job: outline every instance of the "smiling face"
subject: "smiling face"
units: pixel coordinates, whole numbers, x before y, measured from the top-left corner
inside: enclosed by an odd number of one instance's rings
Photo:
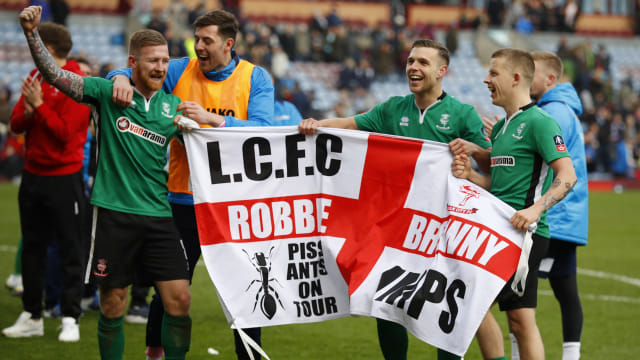
[[[233,48],[234,40],[230,38],[225,39],[219,34],[217,25],[210,25],[197,28],[194,35],[195,39],[194,45],[194,49],[197,55],[200,69],[204,72],[217,71],[221,70],[229,64],[231,60],[231,49]]]
[[[490,60],[489,70],[489,74],[485,77],[484,82],[488,87],[491,94],[492,102],[495,105],[504,107],[507,103],[513,86],[513,72],[510,67],[506,63],[506,59],[502,57],[495,57]]]
[[[169,53],[167,45],[156,45],[152,46],[145,46],[141,48],[138,55],[129,55],[129,64],[132,69],[132,79],[136,85],[136,88],[144,95],[148,97],[154,92],[161,89],[166,76],[169,62]]]
[[[411,51],[408,57],[406,67],[406,73],[410,91],[417,95],[431,93],[435,89],[439,89],[439,80],[443,77],[447,70],[447,66],[440,57],[437,49],[428,47],[414,47]]]

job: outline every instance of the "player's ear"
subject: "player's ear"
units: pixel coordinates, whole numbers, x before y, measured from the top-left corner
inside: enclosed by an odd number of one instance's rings
[[[225,49],[224,47],[225,52],[231,52],[235,44],[235,43],[234,39],[230,38],[227,38],[225,41]]]
[[[440,65],[437,76],[439,77],[437,78],[441,78],[447,73],[448,69],[448,65],[444,64]]]
[[[134,55],[129,55],[128,58],[128,67],[129,67],[133,69],[134,68],[136,63],[136,59]]]
[[[551,72],[550,72],[547,78],[547,86],[549,86],[557,82],[558,80],[558,79],[555,73]]]
[[[522,80],[522,75],[518,72],[514,72],[513,75],[513,84],[515,85],[519,84]]]

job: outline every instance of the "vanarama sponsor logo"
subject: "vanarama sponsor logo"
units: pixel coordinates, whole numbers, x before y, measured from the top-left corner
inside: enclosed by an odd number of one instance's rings
[[[117,129],[121,132],[128,132],[138,136],[146,140],[156,144],[162,146],[166,143],[166,137],[144,128],[131,122],[127,117],[121,117],[116,120]]]
[[[122,132],[124,132],[128,130],[130,126],[130,122],[128,118],[124,117],[120,117],[122,118],[117,119],[117,125],[118,129]]]
[[[498,166],[515,166],[515,158],[512,156],[494,156],[496,157],[491,157],[491,167]]]

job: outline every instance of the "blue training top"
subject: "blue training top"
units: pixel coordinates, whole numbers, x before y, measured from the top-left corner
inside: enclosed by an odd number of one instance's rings
[[[298,110],[293,103],[285,100],[276,100],[274,106],[274,121],[273,125],[278,126],[283,126],[298,125],[302,120],[302,116]]]
[[[542,96],[537,105],[550,114],[560,125],[563,137],[572,161],[577,177],[577,182],[574,187],[564,199],[548,210],[547,218],[549,225],[551,238],[572,242],[581,245],[587,245],[588,229],[588,183],[583,129],[578,117],[582,112],[582,107],[579,96],[573,86],[569,83],[560,83],[548,91]]]

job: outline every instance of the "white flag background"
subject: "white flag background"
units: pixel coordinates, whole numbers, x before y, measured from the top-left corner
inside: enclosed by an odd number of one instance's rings
[[[185,134],[200,239],[204,260],[230,324],[241,328],[321,321],[355,314],[377,317],[401,323],[419,339],[458,355],[465,353],[484,315],[500,290],[516,269],[523,235],[507,222],[514,210],[478,186],[450,175],[451,156],[446,144],[339,129],[322,129],[314,136],[299,135],[296,127],[201,129]]]

